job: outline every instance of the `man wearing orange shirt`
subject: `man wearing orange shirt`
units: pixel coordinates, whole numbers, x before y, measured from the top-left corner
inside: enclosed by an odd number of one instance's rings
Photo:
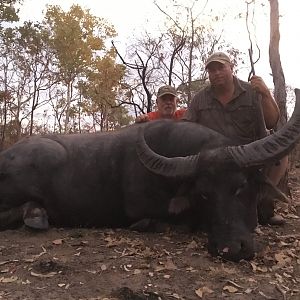
[[[156,111],[145,114],[142,115],[136,118],[135,122],[138,123],[150,121],[160,119],[171,119],[178,120],[182,117],[186,110],[184,109],[176,109],[177,105],[177,96],[175,88],[169,85],[161,86],[158,90],[156,103],[157,105],[157,109]]]

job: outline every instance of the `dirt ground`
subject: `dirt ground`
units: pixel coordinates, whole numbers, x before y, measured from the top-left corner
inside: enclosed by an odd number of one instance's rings
[[[290,182],[293,199],[292,205],[280,204],[278,211],[288,220],[284,227],[258,227],[255,236],[258,251],[255,259],[251,261],[242,261],[238,263],[225,262],[208,254],[206,248],[206,238],[204,234],[192,234],[176,232],[170,232],[162,234],[142,234],[125,230],[97,229],[59,229],[53,228],[47,232],[32,232],[25,228],[0,232],[0,299],[90,299],[122,300],[163,299],[252,299],[300,299],[300,179],[300,168],[290,172]]]

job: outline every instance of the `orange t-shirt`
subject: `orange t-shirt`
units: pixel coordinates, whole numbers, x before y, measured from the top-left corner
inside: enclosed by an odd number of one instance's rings
[[[177,110],[176,110],[172,118],[172,119],[177,120],[181,119],[184,114],[186,111],[186,109],[179,109]],[[149,121],[160,119],[162,118],[159,112],[157,111],[153,111],[155,112],[151,112],[147,114],[147,115],[149,119]]]

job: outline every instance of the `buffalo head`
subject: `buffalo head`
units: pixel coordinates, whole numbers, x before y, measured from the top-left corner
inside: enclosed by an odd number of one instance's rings
[[[141,162],[148,170],[161,176],[176,178],[183,181],[188,180],[194,182],[185,196],[188,197],[192,210],[197,213],[199,222],[206,225],[206,229],[208,233],[208,250],[213,255],[219,255],[230,260],[251,259],[254,255],[253,240],[252,233],[257,223],[257,201],[264,182],[260,169],[267,164],[274,162],[286,155],[300,138],[300,90],[296,90],[296,105],[293,114],[288,123],[277,132],[264,138],[245,145],[229,146],[206,150],[197,154],[184,157],[165,157],[151,150],[146,143],[142,129],[140,131],[136,149]]]

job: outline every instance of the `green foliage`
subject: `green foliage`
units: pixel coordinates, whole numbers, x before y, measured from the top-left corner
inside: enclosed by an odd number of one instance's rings
[[[57,59],[57,65],[62,80],[67,84],[73,81],[78,76],[83,74],[93,63],[94,55],[102,51],[105,51],[105,40],[115,35],[114,29],[99,18],[92,16],[88,10],[83,10],[79,5],[73,5],[68,12],[63,12],[59,6],[49,6],[44,21],[47,26],[49,26],[51,46],[55,52]]]
[[[113,51],[109,51],[105,56],[101,58],[99,57],[94,60],[93,69],[87,72],[86,82],[81,82],[80,87],[85,100],[82,104],[82,109],[84,113],[94,116],[101,116],[100,119],[104,119],[106,124],[107,129],[111,129],[113,123],[117,126],[123,126],[124,122],[128,123],[126,115],[127,111],[124,107],[117,107],[116,100],[120,91],[120,84],[125,72],[124,66],[115,63],[115,54]],[[100,124],[102,121],[96,121]],[[100,114],[96,115],[98,111]]]
[[[49,31],[49,45],[55,55],[52,65],[57,69],[57,80],[66,87],[67,91],[65,96],[57,102],[56,108],[60,111],[59,115],[65,114],[65,131],[69,131],[72,126],[69,122],[82,114],[87,117],[98,118],[97,123],[107,124],[109,116],[115,111],[110,109],[115,105],[115,101],[121,80],[124,75],[124,68],[116,63],[116,56],[113,50],[107,47],[107,40],[117,35],[114,28],[103,19],[94,16],[90,14],[89,10],[83,10],[79,5],[73,5],[68,12],[63,11],[59,6],[50,6],[49,5],[43,22]],[[76,126],[80,126],[78,121]]]

